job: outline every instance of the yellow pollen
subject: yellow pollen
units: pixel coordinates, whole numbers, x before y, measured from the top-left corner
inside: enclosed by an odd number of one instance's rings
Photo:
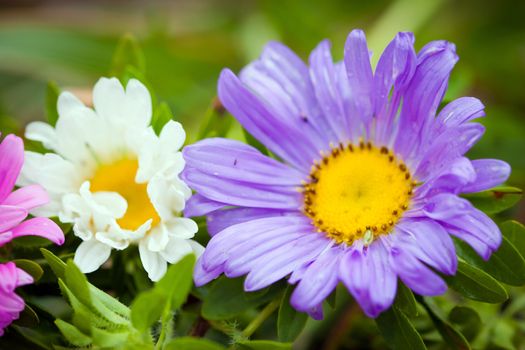
[[[322,153],[322,160],[314,162],[310,176],[309,182],[303,185],[304,201],[304,212],[311,218],[314,225],[322,232],[339,243],[351,244],[355,240],[363,238],[363,242],[368,245],[379,235],[389,233],[402,214],[409,206],[411,197],[416,183],[412,179],[406,165],[398,161],[394,155],[385,147],[377,148],[373,144],[361,142],[356,145],[340,145],[329,153]]]
[[[126,199],[128,206],[125,215],[117,221],[122,228],[132,230],[136,229],[149,219],[153,219],[152,227],[161,221],[149,198],[147,191],[147,184],[136,183],[135,178],[138,168],[138,161],[135,159],[129,159],[125,158],[110,164],[100,166],[91,180],[91,192],[107,191],[116,192]]]

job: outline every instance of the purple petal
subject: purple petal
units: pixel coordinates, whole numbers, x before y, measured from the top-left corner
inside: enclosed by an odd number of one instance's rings
[[[327,128],[323,131],[327,134],[329,141],[336,143],[351,139],[350,132],[354,130],[359,131],[359,118],[351,118],[347,115],[343,99],[337,83],[336,71],[330,51],[330,44],[327,40],[323,40],[312,52],[310,56],[310,75],[319,105],[322,110],[324,115],[327,116],[326,120]]]
[[[189,146],[185,147],[183,151],[184,158],[188,167],[195,168],[204,173],[222,178],[265,185],[291,185],[300,186],[305,177],[305,175],[292,168],[262,154],[254,148],[238,141],[223,139],[213,138],[201,141]]]
[[[397,277],[390,265],[389,255],[381,240],[377,240],[365,249],[360,248],[349,250],[341,260],[339,267],[339,272],[340,278],[360,305],[365,313],[370,317],[376,317],[383,311],[390,307],[394,299],[397,288]]]
[[[463,240],[470,245],[480,256],[486,260],[490,257],[490,254],[498,248],[501,243],[502,236],[498,226],[493,222],[491,218],[476,208],[472,207],[469,213],[464,215],[460,215],[450,218],[442,223],[446,230],[451,234]]]
[[[418,294],[426,296],[434,296],[443,294],[447,289],[446,283],[437,275],[427,267],[417,258],[414,255],[400,247],[393,247],[391,250],[392,261],[394,269],[403,282],[411,289]]]
[[[197,194],[192,195],[186,203],[184,210],[184,216],[187,217],[203,216],[219,209],[226,207],[228,205],[223,203],[214,201],[203,196],[197,193]]]
[[[241,81],[265,101],[268,109],[274,115],[278,116],[292,126],[303,131],[313,138],[318,146],[327,145],[329,141],[325,131],[326,119],[322,114],[316,102],[312,84],[309,79],[307,66],[294,52],[284,45],[277,42],[270,42],[265,48],[260,58],[256,61],[251,63],[242,70],[239,75]]]
[[[461,97],[447,104],[439,113],[435,121],[438,131],[448,127],[458,126],[471,120],[485,116],[484,106],[479,99],[471,97]]]
[[[187,184],[203,196],[208,198],[214,201],[224,203],[228,205],[267,208],[289,209],[296,210],[302,206],[302,196],[295,186],[259,185],[247,182],[237,181],[219,177],[202,172],[197,168],[186,167],[182,177]]]
[[[306,234],[311,233],[312,229],[310,225],[305,225],[301,226],[296,226],[292,232],[288,227],[281,227],[269,230],[256,236],[251,237],[246,241],[236,246],[232,247],[229,254],[229,258],[225,264],[225,274],[229,277],[237,277],[246,274],[259,265],[261,265],[261,260],[267,260],[271,259],[276,249],[295,241]]]
[[[240,123],[256,138],[271,150],[296,167],[305,171],[309,171],[313,160],[319,157],[319,151],[316,145],[315,139],[312,135],[306,134],[296,124],[291,124],[289,119],[284,119],[273,114],[264,103],[244,86],[234,74],[229,70],[226,69],[221,72],[218,85],[218,94],[221,101],[228,111],[233,114]]]
[[[444,169],[452,162],[466,153],[481,137],[486,129],[481,124],[473,123],[468,123],[453,128],[449,128],[434,140],[422,158],[415,172],[415,176],[424,181],[434,174],[439,173]]]
[[[413,33],[401,32],[391,41],[384,51],[379,60],[374,77],[373,87],[374,95],[374,108],[377,119],[377,142],[381,144],[387,144],[393,132],[393,123],[399,107],[402,95],[406,87],[413,75],[416,67],[416,54],[413,46],[414,42],[414,38]]]
[[[395,235],[394,239],[402,249],[409,251],[415,256],[427,264],[446,274],[452,275],[456,272],[457,266],[457,258],[454,245],[452,239],[442,226],[433,220],[423,219],[415,220],[404,220],[396,225],[401,232]]]
[[[1,204],[4,200],[13,189],[23,164],[24,160],[24,148],[22,139],[14,135],[7,135],[0,144],[0,202]]]
[[[494,159],[480,159],[478,160],[473,160],[472,163],[476,173],[476,179],[462,189],[462,192],[466,193],[471,192],[476,192],[486,190],[492,188],[505,182],[508,178],[510,176],[511,168],[509,164],[503,161]]]
[[[286,211],[273,209],[257,208],[235,208],[231,209],[219,210],[210,213],[207,217],[208,232],[212,236],[228,227],[236,224],[261,218],[285,216],[290,215],[296,215],[297,211]]]
[[[421,186],[416,189],[416,197],[422,198],[422,197],[434,195],[443,192],[459,193],[465,185],[473,182],[476,178],[476,172],[470,160],[465,157],[457,157],[437,172],[429,175],[429,179]]]
[[[457,195],[449,193],[442,193],[428,198],[424,206],[423,211],[424,215],[435,220],[446,220],[453,217],[466,214],[470,212],[473,206],[466,200],[457,196]]]
[[[364,32],[361,30],[353,30],[349,35],[345,44],[344,57],[344,61],[347,72],[350,88],[355,106],[355,110],[358,114],[352,117],[359,118],[365,123],[371,120],[373,115],[372,94],[373,76],[370,61],[370,54],[368,49]]]
[[[293,307],[300,311],[307,312],[312,309],[321,304],[335,288],[338,282],[338,273],[337,269],[342,251],[339,247],[335,247],[328,250],[320,255],[308,268],[304,274],[302,279],[295,289],[291,297],[290,302]]]
[[[30,185],[21,188],[15,191],[8,195],[3,204],[6,205],[16,206],[24,209],[29,211],[30,210],[46,204],[49,202],[49,197],[47,193],[44,188],[39,185]]]
[[[257,219],[228,227],[211,238],[204,253],[203,252],[202,259],[204,268],[209,271],[220,265],[224,264],[229,257],[232,247],[240,244],[248,240],[253,237],[271,230],[285,228],[290,232],[294,232],[296,227],[303,227],[310,222],[306,217],[300,216],[290,217],[274,217]]]
[[[259,262],[251,271],[247,276],[244,285],[246,291],[253,291],[261,289],[283,278],[291,273],[296,269],[313,260],[328,246],[329,240],[320,234],[312,230],[296,240],[288,244],[282,246],[274,250],[271,255],[269,254],[265,256]]]
[[[431,124],[434,118],[437,109],[446,89],[450,73],[458,59],[456,54],[454,45],[444,41],[436,41],[428,44],[420,51],[417,57],[417,67],[415,72],[404,96],[399,122],[399,130],[395,146],[395,150],[409,158],[426,134],[426,130]],[[413,135],[407,138],[406,135]]]
[[[26,209],[18,207],[5,205],[0,205],[0,233],[11,229],[17,225],[21,222],[27,217],[28,213]]]
[[[58,225],[51,220],[47,218],[32,218],[22,223],[13,229],[13,237],[29,236],[39,236],[47,239],[59,245],[63,244],[64,240],[64,235],[62,231]]]
[[[195,266],[194,273],[194,280],[196,287],[200,287],[210,282],[218,277],[223,271],[223,267],[224,266],[220,265],[215,268],[211,270],[206,270],[203,265],[202,258],[201,256],[197,261]]]

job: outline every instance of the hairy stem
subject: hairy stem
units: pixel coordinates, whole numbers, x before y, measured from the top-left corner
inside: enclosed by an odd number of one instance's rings
[[[249,338],[262,324],[279,306],[282,298],[276,298],[265,307],[248,325],[242,332],[241,335],[246,338]]]

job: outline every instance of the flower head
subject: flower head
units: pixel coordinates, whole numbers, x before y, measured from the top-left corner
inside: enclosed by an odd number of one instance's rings
[[[258,290],[288,276],[288,283],[297,284],[290,301],[296,309],[321,318],[321,304],[339,282],[343,283],[368,315],[374,317],[391,305],[395,297],[398,278],[420,295],[438,295],[445,292],[446,284],[433,270],[450,275],[455,273],[458,264],[451,235],[468,242],[485,260],[500,245],[501,235],[497,225],[458,194],[483,190],[505,182],[511,169],[503,161],[487,159],[469,161],[464,155],[483,134],[484,126],[471,121],[484,115],[482,102],[474,98],[459,98],[438,111],[447,85],[449,75],[458,58],[453,44],[442,41],[430,42],[416,55],[412,33],[399,33],[384,51],[374,72],[369,61],[370,55],[363,32],[355,29],[347,38],[343,62],[333,63],[328,42],[323,40],[311,54],[308,66],[284,45],[269,43],[260,58],[243,69],[238,78],[229,70],[222,71],[218,87],[220,100],[242,125],[282,161],[275,160],[240,142],[222,139],[208,139],[187,147],[183,152],[187,165],[182,177],[197,193],[188,204],[185,212],[187,216],[207,214],[211,241],[197,264],[195,281],[200,286],[223,274],[229,277],[247,275],[244,286],[247,291]]]
[[[15,320],[19,318],[20,312],[24,309],[25,305],[24,300],[14,292],[17,287],[32,283],[33,279],[31,276],[21,269],[16,267],[15,263],[11,262],[0,264],[0,336],[4,335],[4,329],[8,326]]]
[[[42,122],[31,123],[26,129],[26,137],[41,142],[54,153],[41,154],[26,152],[27,160],[22,172],[20,183],[35,182],[45,187],[50,193],[52,203],[39,209],[38,213],[48,216],[58,216],[62,222],[73,224],[73,231],[82,241],[75,254],[75,262],[85,274],[96,270],[110,257],[111,249],[123,250],[131,244],[138,244],[141,260],[150,278],[156,281],[164,275],[168,263],[175,263],[188,253],[201,252],[202,247],[191,239],[197,231],[196,222],[179,216],[192,192],[178,177],[184,166],[184,161],[179,150],[185,139],[185,133],[180,123],[169,121],[157,136],[151,126],[152,108],[150,94],[143,84],[131,78],[125,89],[116,78],[103,78],[98,81],[93,90],[94,109],[87,107],[72,94],[65,92],[60,95],[57,104],[59,117],[55,127]]]
[[[43,188],[38,185],[30,185],[13,191],[17,179],[24,162],[24,153],[23,142],[18,136],[8,135],[0,144],[0,247],[21,236],[41,236],[59,245],[64,242],[64,236],[60,228],[52,221],[46,218],[33,218],[26,220],[29,211],[47,203],[49,199]],[[2,336],[4,328],[19,317],[19,313],[24,309],[24,300],[14,293],[16,287],[34,282],[32,277],[11,262],[0,264],[0,336]]]

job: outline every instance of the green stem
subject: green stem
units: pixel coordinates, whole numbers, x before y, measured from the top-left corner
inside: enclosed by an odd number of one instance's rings
[[[162,349],[163,346],[167,336],[169,325],[170,327],[171,315],[171,302],[168,302],[164,308],[161,320],[161,332],[158,340],[156,344],[155,349],[158,350]]]
[[[246,338],[249,338],[262,324],[279,306],[281,302],[281,298],[276,298],[265,307],[248,325],[242,332],[241,335]]]

